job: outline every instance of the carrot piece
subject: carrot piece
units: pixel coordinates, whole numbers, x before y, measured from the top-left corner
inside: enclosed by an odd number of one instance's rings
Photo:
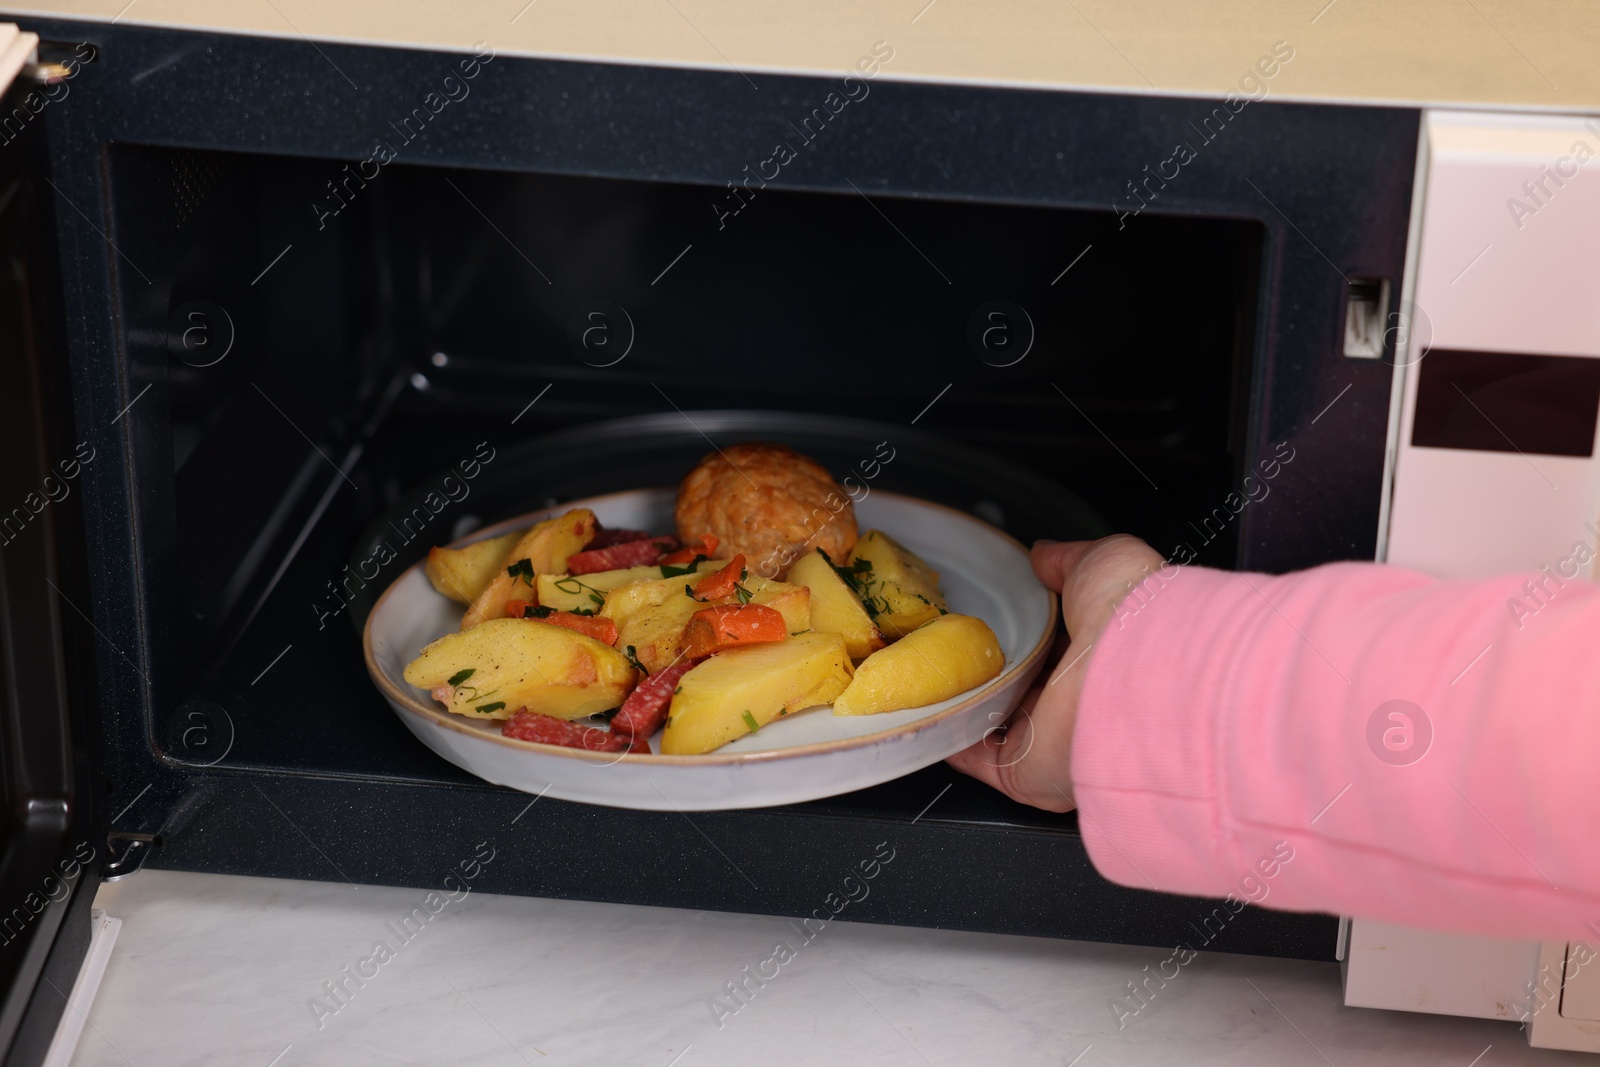
[[[682,565],[693,561],[697,555],[705,555],[708,559],[714,557],[719,544],[719,539],[716,535],[708,533],[702,536],[698,544],[684,547],[662,558],[657,562],[673,565]]]
[[[745,555],[738,554],[722,569],[700,580],[694,588],[695,597],[702,600],[715,600],[734,595],[737,583],[742,580],[745,568]]]
[[[505,608],[505,616],[513,618],[520,618],[524,616],[526,609],[535,605],[535,601],[524,599],[508,599]]]
[[[777,610],[764,605],[749,604],[745,605],[718,605],[696,612],[690,619],[683,632],[682,651],[684,659],[699,658],[730,649],[749,645],[782,641],[788,636],[785,620]]]
[[[618,627],[614,620],[605,617],[581,615],[571,612],[553,611],[546,615],[536,617],[541,621],[568,629],[592,638],[606,645],[614,645],[618,636]]]

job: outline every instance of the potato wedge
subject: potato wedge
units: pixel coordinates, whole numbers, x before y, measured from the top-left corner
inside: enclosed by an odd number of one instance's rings
[[[789,582],[768,580],[755,575],[751,575],[742,583],[751,594],[750,603],[768,606],[778,611],[784,618],[789,634],[795,635],[814,628],[812,618],[811,593],[806,587]],[[738,598],[727,598],[721,603],[736,603]]]
[[[598,523],[592,511],[579,508],[537,524],[521,537],[504,558],[502,567],[476,597],[463,617],[461,630],[468,630],[487,620],[504,617],[506,600],[518,595],[525,596],[532,591],[536,574],[565,573],[569,556],[582,549],[593,537]],[[526,571],[517,575],[509,574],[507,568],[525,560],[528,565]]]
[[[621,653],[583,634],[536,620],[500,618],[488,620],[469,630],[449,634],[427,645],[402,673],[408,683],[431,692],[441,687],[450,689],[447,710],[470,717],[504,719],[521,707],[565,719],[578,718],[619,706],[636,683],[637,673]]]
[[[689,576],[669,579],[645,579],[627,583],[617,587],[605,594],[605,603],[598,613],[617,622],[620,628],[624,628],[633,616],[646,609],[657,607],[675,600],[692,601],[685,591],[685,586],[691,586],[694,580]]]
[[[581,610],[598,610],[600,605],[593,599],[597,595],[602,601],[611,590],[636,581],[662,580],[660,565],[645,565],[573,576],[562,574],[539,574],[537,579],[538,601],[540,605],[568,611]],[[727,560],[708,560],[699,563],[694,574],[714,571],[726,565]]]
[[[706,606],[680,594],[659,605],[646,607],[633,614],[620,626],[616,647],[622,650],[632,649],[639,662],[653,675],[678,661],[682,645],[683,630],[695,612]]]
[[[480,541],[458,548],[435,547],[430,549],[425,565],[425,573],[436,591],[463,604],[470,604],[499,571],[508,552],[527,531],[517,530],[500,536]]]
[[[857,667],[853,681],[833,703],[833,713],[840,716],[873,714],[937,703],[983,684],[1001,673],[1006,659],[993,632],[980,618],[956,614],[939,616],[888,647],[873,653]]]
[[[697,754],[709,752],[765,724],[777,717],[832,701],[849,684],[853,670],[842,637],[836,634],[805,633],[771,644],[733,650],[713,656],[683,675],[674,696],[660,747],[663,754]]]
[[[678,661],[684,627],[695,612],[711,604],[739,603],[737,596],[708,601],[695,600],[684,589],[693,579],[676,578],[639,582],[619,587],[608,595],[606,605],[598,614],[618,622],[619,634],[616,646],[624,651],[631,646],[640,662],[652,674]],[[751,594],[751,602],[772,607],[781,614],[790,633],[798,633],[810,627],[809,591],[802,587],[780,582],[772,582],[752,576],[744,584]]]
[[[791,583],[809,588],[810,629],[820,633],[837,633],[844,637],[847,650],[853,660],[861,660],[885,645],[882,634],[872,622],[860,600],[819,551],[813,550],[792,565],[786,579]]]
[[[939,575],[926,563],[880,530],[868,530],[858,541],[849,558],[852,566],[865,560],[869,568],[855,579],[866,612],[885,638],[891,641],[897,640],[946,612],[946,603],[939,586]]]

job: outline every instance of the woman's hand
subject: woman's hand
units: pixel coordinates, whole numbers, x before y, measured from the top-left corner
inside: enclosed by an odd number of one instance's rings
[[[1143,579],[1163,567],[1163,558],[1140,539],[1127,535],[1117,535],[1092,542],[1036,542],[1032,551],[1032,565],[1041,583],[1059,592],[1064,623],[1070,639],[1051,668],[1044,684],[1030,690],[1005,725],[989,731],[982,740],[949,759],[954,768],[985,782],[1021,803],[1061,813],[1074,807],[1070,770],[1071,746],[1082,685],[1092,651],[1121,602]]]

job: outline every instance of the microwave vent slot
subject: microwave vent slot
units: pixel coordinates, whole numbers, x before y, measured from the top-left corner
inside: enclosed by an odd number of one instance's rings
[[[178,151],[174,153],[172,173],[173,193],[173,216],[176,229],[181,229],[192,218],[219,184],[223,176],[222,164],[214,153]]]

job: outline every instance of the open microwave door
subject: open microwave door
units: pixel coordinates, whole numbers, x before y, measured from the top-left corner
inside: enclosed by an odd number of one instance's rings
[[[46,175],[45,124],[35,118],[50,102],[36,36],[0,23],[0,795],[0,1062],[8,1066],[44,1063],[63,1015],[81,1010],[68,1004],[91,938],[89,910],[98,885],[105,843],[86,712],[93,699],[93,626],[78,610],[93,611],[84,580],[81,492],[68,492],[61,465],[75,458],[56,275],[45,224],[56,209]]]

